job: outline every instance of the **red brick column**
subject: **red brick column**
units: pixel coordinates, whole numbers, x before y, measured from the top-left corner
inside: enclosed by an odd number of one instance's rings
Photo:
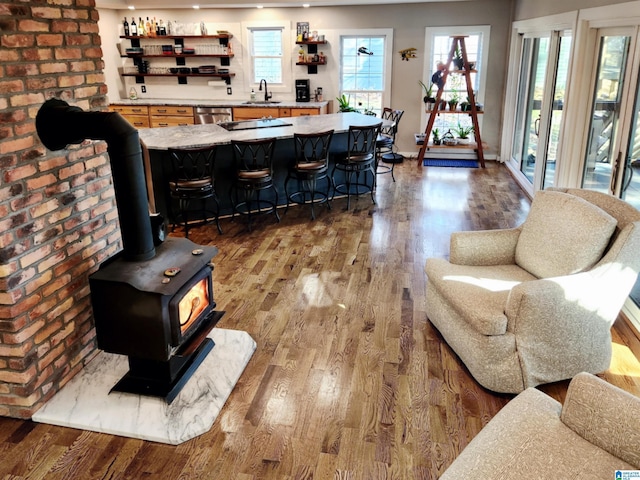
[[[121,249],[110,167],[105,143],[88,141],[65,150],[50,152],[42,145],[35,131],[35,116],[44,101],[55,96],[85,110],[102,110],[107,104],[95,0],[53,0],[34,2],[0,0],[0,196],[0,415],[27,419],[85,365],[97,350],[89,297],[88,276],[102,261]]]

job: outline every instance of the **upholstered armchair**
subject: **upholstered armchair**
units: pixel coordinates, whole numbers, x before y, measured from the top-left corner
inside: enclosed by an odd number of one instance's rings
[[[612,350],[610,330],[635,282],[640,268],[640,212],[625,202],[607,194],[579,189],[539,191],[535,196],[527,220],[517,228],[501,230],[458,232],[452,235],[450,243],[450,259],[432,258],[427,260],[425,271],[428,277],[426,303],[428,317],[478,382],[486,388],[497,392],[518,393],[529,387],[570,378],[582,371],[597,373],[609,368]]]
[[[640,399],[590,374],[582,373],[574,377],[569,386],[563,405],[535,388],[528,389],[517,396],[502,409],[465,448],[439,480],[489,480],[510,478],[524,480],[581,478],[586,479],[614,479],[616,470],[640,470]]]

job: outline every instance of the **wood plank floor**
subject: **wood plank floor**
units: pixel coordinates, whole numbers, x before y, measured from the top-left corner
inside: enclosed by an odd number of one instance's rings
[[[281,479],[294,480],[331,479],[349,480],[436,479],[499,409],[513,397],[491,393],[478,386],[426,318],[424,262],[428,256],[448,256],[449,234],[455,230],[504,228],[518,225],[526,216],[530,203],[503,167],[490,162],[487,169],[421,168],[409,161],[396,167],[397,183],[387,175],[380,176],[375,205],[364,195],[345,212],[346,200],[336,199],[331,210],[322,209],[312,222],[307,208],[292,207],[277,225],[271,215],[258,220],[251,234],[240,221],[223,220],[224,235],[218,235],[213,225],[194,230],[191,236],[197,243],[218,245],[221,253],[215,258],[214,287],[218,307],[228,312],[218,326],[248,331],[258,343],[256,352],[210,432],[176,447],[0,417],[0,479]],[[602,377],[640,396],[640,343],[625,323],[618,321],[615,327],[614,363]],[[565,396],[567,381],[540,388],[561,401]]]

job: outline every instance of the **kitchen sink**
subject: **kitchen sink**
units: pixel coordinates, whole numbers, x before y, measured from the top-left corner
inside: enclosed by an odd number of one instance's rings
[[[259,100],[252,100],[244,102],[244,104],[256,104],[261,105],[274,104],[278,104],[282,102],[280,101],[275,101],[267,100],[269,101]]]

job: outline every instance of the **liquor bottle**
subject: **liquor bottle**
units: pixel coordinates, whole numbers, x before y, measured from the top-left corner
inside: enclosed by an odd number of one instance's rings
[[[141,36],[145,36],[146,33],[143,19],[140,17],[139,16],[138,29],[138,35]]]
[[[133,36],[137,36],[138,34],[137,26],[134,17],[132,17],[131,28],[130,26],[131,35]]]
[[[154,25],[154,28],[156,36],[160,36],[160,31],[159,24],[155,17],[154,17],[153,21]]]
[[[150,36],[154,36],[155,34],[155,30],[152,26],[149,17],[146,18],[145,29],[146,35]]]
[[[123,28],[124,26],[124,34],[125,36],[129,36],[130,34],[129,24],[126,17],[124,17]]]
[[[166,36],[167,34],[166,27],[164,24],[162,19],[160,19],[159,23],[160,35],[162,36]]]

